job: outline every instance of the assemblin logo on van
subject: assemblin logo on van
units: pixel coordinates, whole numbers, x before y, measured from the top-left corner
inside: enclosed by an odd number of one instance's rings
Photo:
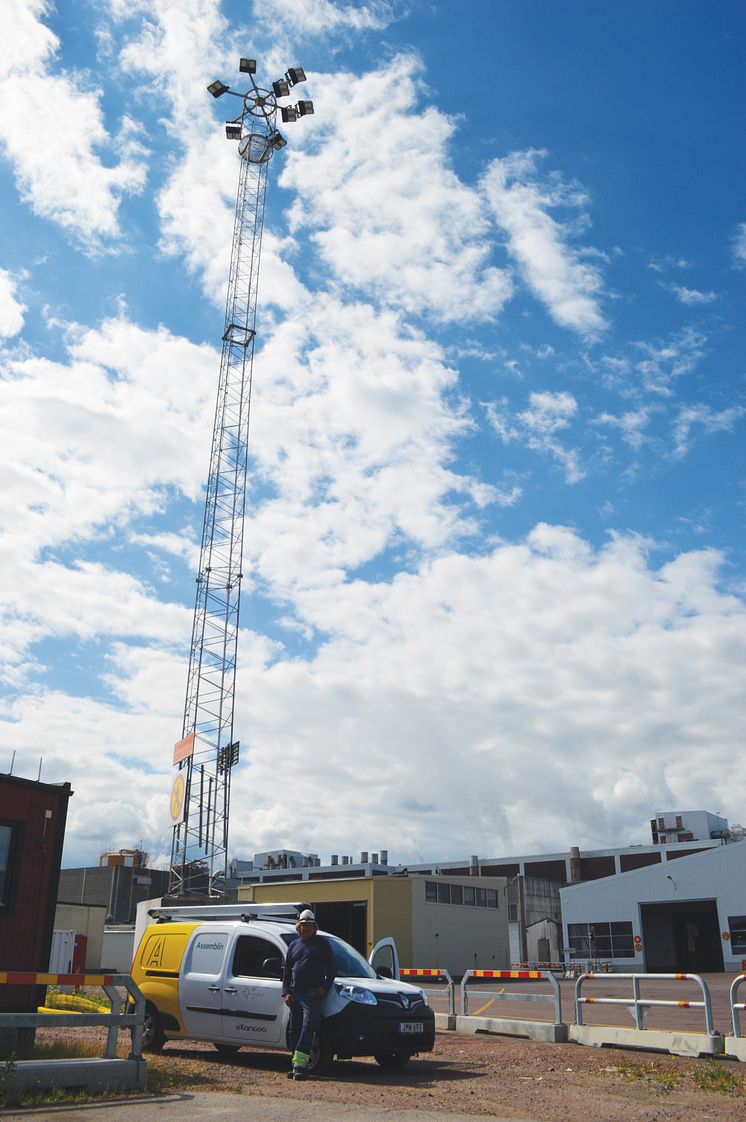
[[[222,942],[207,942],[197,941],[195,945],[196,949],[201,950],[223,950],[225,944]]]

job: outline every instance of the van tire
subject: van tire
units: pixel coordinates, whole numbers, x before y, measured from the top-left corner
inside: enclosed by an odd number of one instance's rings
[[[376,1062],[384,1069],[394,1069],[403,1067],[407,1064],[411,1057],[410,1053],[396,1053],[390,1054],[375,1055]]]
[[[326,1031],[322,1028],[315,1034],[308,1064],[306,1070],[309,1075],[324,1075],[330,1071],[334,1057],[330,1047],[329,1037]]]
[[[241,1046],[236,1044],[222,1043],[214,1042],[213,1046],[220,1055],[232,1055],[239,1052]]]
[[[144,1015],[142,1045],[143,1052],[159,1053],[165,1044],[165,1037],[159,1013],[153,1004],[147,1001]]]

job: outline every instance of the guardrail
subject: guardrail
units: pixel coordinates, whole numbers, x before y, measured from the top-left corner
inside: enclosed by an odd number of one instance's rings
[[[729,996],[731,1023],[731,1033],[725,1038],[725,1053],[735,1057],[742,1061],[746,1061],[746,1039],[742,1034],[740,1016],[740,1012],[746,1009],[746,1002],[736,1002],[737,992],[742,983],[746,982],[746,974],[741,974],[734,979],[730,987]]]
[[[45,1027],[107,1027],[107,1032],[103,1055],[100,1059],[36,1061],[32,1060],[12,1061],[12,1075],[18,1084],[26,1087],[69,1086],[87,1085],[91,1089],[103,1086],[144,1087],[145,1063],[142,1057],[142,1043],[145,1000],[136,983],[127,974],[69,974],[8,971],[0,971],[0,985],[46,986],[53,985],[78,987],[85,986],[101,987],[111,1003],[111,1011],[107,1013],[74,1012],[34,1013],[0,1013],[0,1030]],[[118,1033],[122,1029],[131,1029],[131,1050],[126,1060],[116,1058]],[[123,1007],[122,988],[126,993],[124,1012]]]
[[[455,984],[448,970],[435,968],[400,968],[400,974],[402,978],[408,977],[442,979],[448,991],[448,999],[449,1015],[453,1016],[456,1012]],[[419,986],[427,994],[440,995],[443,991],[443,985],[436,987]]]
[[[710,991],[702,978],[694,974],[657,974],[615,973],[611,975],[598,975],[590,972],[579,976],[575,986],[575,1024],[570,1027],[570,1038],[578,1043],[632,1044],[641,1047],[662,1048],[675,1054],[685,1055],[722,1054],[724,1037],[714,1029]],[[705,1034],[689,1031],[673,1032],[645,1029],[645,1019],[650,1009],[657,1007],[703,1009],[705,1022]],[[641,995],[641,983],[652,980],[696,983],[702,994],[702,1001],[691,1001],[645,998]],[[585,1005],[621,1006],[628,1009],[635,1023],[634,1029],[617,1028],[613,1026],[592,1026],[583,1024],[583,1009]],[[632,997],[582,997],[581,992],[584,982],[600,978],[605,982],[628,980],[632,982]]]
[[[567,1040],[567,1025],[562,1022],[560,985],[551,971],[515,970],[467,970],[461,980],[461,1015],[456,1017],[456,1031],[477,1032],[491,1032],[502,1035],[521,1036],[546,1042],[560,1043]],[[480,990],[472,988],[471,992],[492,999],[474,1014],[469,1014],[468,995],[468,985],[473,978],[482,979],[532,981],[546,980],[553,992],[539,994],[527,992],[522,986],[520,992],[501,989]],[[492,1001],[550,1002],[553,1006],[554,1021],[481,1015]]]

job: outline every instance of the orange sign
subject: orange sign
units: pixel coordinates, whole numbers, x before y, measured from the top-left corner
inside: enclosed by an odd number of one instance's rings
[[[193,754],[195,737],[195,733],[193,732],[175,744],[173,750],[173,765],[176,765],[188,758]]]
[[[182,819],[184,810],[186,787],[186,771],[181,769],[175,777],[172,785],[170,799],[170,813],[172,822],[177,823]]]

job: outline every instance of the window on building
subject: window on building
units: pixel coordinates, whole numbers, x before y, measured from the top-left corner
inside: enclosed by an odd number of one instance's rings
[[[620,921],[612,923],[603,922],[568,924],[568,935],[569,945],[574,957],[595,959],[600,958],[634,958],[634,948],[631,922]]]
[[[426,881],[425,886],[425,898],[426,902],[437,903],[437,884],[433,881]]]
[[[497,909],[498,907],[498,895],[497,890],[487,889],[485,891],[485,902],[487,907]]]
[[[14,839],[17,827],[9,823],[0,823],[0,909],[8,909],[11,903],[12,885],[12,855]]]
[[[464,886],[464,905],[469,906],[475,906],[475,889],[470,886]]]
[[[450,903],[450,885],[447,883],[437,883],[437,902],[441,904],[446,904]]]
[[[519,918],[518,915],[518,903],[508,903],[508,918],[510,923],[518,923]]]
[[[463,904],[463,891],[461,885],[451,884],[451,903],[459,905]]]
[[[740,916],[729,916],[728,920],[731,947],[733,955],[746,955],[746,916],[742,915]]]

